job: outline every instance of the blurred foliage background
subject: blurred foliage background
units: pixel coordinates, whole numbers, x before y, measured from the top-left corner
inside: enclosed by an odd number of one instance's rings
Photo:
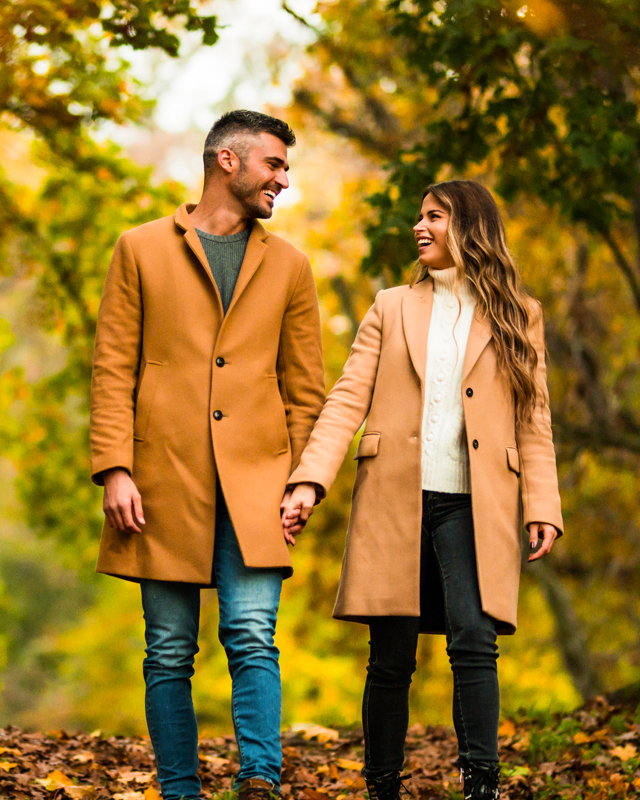
[[[143,732],[142,623],[137,586],[93,574],[101,523],[101,492],[88,481],[88,396],[95,318],[112,247],[121,231],[172,211],[182,201],[200,196],[199,155],[206,131],[222,110],[245,105],[287,118],[300,142],[291,155],[294,186],[268,226],[310,254],[317,280],[322,316],[328,389],[339,375],[359,322],[378,289],[406,280],[413,257],[411,227],[424,185],[437,178],[474,177],[496,192],[526,285],[545,307],[552,409],[567,534],[547,560],[523,571],[519,633],[501,640],[502,709],[568,709],[601,692],[640,696],[640,116],[640,10],[637,0],[295,0],[133,0],[5,0],[0,13],[0,725]],[[356,464],[348,457],[328,500],[320,506],[294,552],[295,574],[285,585],[278,628],[284,688],[283,723],[357,724],[367,651],[366,627],[331,620]],[[231,731],[229,678],[219,643],[215,592],[206,592],[194,693],[203,731]],[[423,637],[412,702],[413,722],[449,722],[451,683],[442,637]],[[197,115],[181,126],[162,125],[176,100],[174,83],[199,98]],[[212,101],[205,87],[224,78],[226,88]],[[253,30],[249,44],[234,33]],[[215,53],[233,53],[234,67]]]

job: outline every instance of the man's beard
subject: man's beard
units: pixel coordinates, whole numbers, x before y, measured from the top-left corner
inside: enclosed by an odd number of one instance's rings
[[[261,205],[259,199],[262,194],[262,188],[261,184],[252,182],[248,175],[247,171],[242,160],[240,160],[240,169],[236,177],[230,184],[230,190],[234,195],[242,204],[248,213],[249,218],[266,219],[272,217],[272,208],[267,208]]]

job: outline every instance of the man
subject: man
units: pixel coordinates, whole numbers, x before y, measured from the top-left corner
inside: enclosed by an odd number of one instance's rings
[[[146,714],[164,800],[199,797],[197,730],[190,683],[197,646],[201,586],[217,586],[220,616],[219,637],[227,654],[232,683],[232,709],[240,760],[237,782],[241,800],[264,800],[279,789],[281,761],[280,732],[280,680],[277,649],[273,643],[282,579],[293,572],[280,523],[280,505],[288,476],[296,464],[325,399],[317,296],[308,258],[291,245],[266,231],[257,220],[270,218],[278,194],[288,187],[287,148],[295,144],[295,135],[283,121],[256,112],[234,111],[219,119],[208,134],[204,150],[205,182],[199,205],[182,205],[175,214],[126,232],[118,240],[104,288],[97,329],[91,403],[92,479],[104,488],[105,520],[97,571],[140,581],[147,648],[143,668],[146,686]]]

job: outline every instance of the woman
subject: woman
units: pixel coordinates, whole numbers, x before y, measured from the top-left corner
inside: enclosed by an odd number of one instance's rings
[[[299,464],[289,480],[293,493],[283,501],[284,536],[291,543],[332,483],[354,435],[367,418],[357,453],[358,467],[341,581],[333,616],[370,624],[370,655],[363,701],[366,782],[371,799],[396,800],[403,785],[404,743],[408,721],[408,697],[419,632],[445,633],[454,679],[453,714],[466,799],[499,797],[497,634],[515,632],[523,522],[529,531],[530,562],[547,554],[563,530],[546,384],[542,314],[539,305],[521,290],[516,266],[507,249],[503,225],[495,201],[486,189],[474,181],[451,181],[427,187],[414,231],[419,256],[412,284],[381,291],[363,320],[344,371],[327,400]]]

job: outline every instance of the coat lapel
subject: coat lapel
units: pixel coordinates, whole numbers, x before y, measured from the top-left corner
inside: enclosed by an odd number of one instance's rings
[[[264,242],[268,235],[267,231],[263,227],[257,220],[253,220],[251,232],[244,257],[231,301],[227,312],[227,316],[231,312],[239,297],[246,287],[260,265],[269,246]]]
[[[471,371],[484,349],[491,340],[492,336],[490,324],[486,318],[482,316],[477,303],[476,305],[469,333],[463,366],[463,381]]]
[[[252,224],[252,229],[238,278],[226,317],[230,312],[262,261],[268,246],[264,241],[269,234],[258,221],[254,220]],[[184,203],[177,210],[174,217],[176,223],[184,232],[185,241],[203,267],[208,278],[212,284],[222,311],[222,302],[218,287],[211,273],[207,258],[197,233],[189,218],[190,212],[195,208],[195,204]]]
[[[190,212],[195,208],[195,204],[183,203],[177,210],[174,216],[175,224],[183,230],[185,242],[194,254],[203,268],[206,275],[212,285],[220,307],[220,311],[222,315],[222,301],[218,287],[212,275],[204,249],[196,231],[189,218]]]
[[[433,304],[433,282],[431,278],[427,278],[414,286],[404,295],[402,303],[402,315],[403,329],[408,350],[415,370],[421,382],[424,383],[426,363],[427,343],[429,329]]]

